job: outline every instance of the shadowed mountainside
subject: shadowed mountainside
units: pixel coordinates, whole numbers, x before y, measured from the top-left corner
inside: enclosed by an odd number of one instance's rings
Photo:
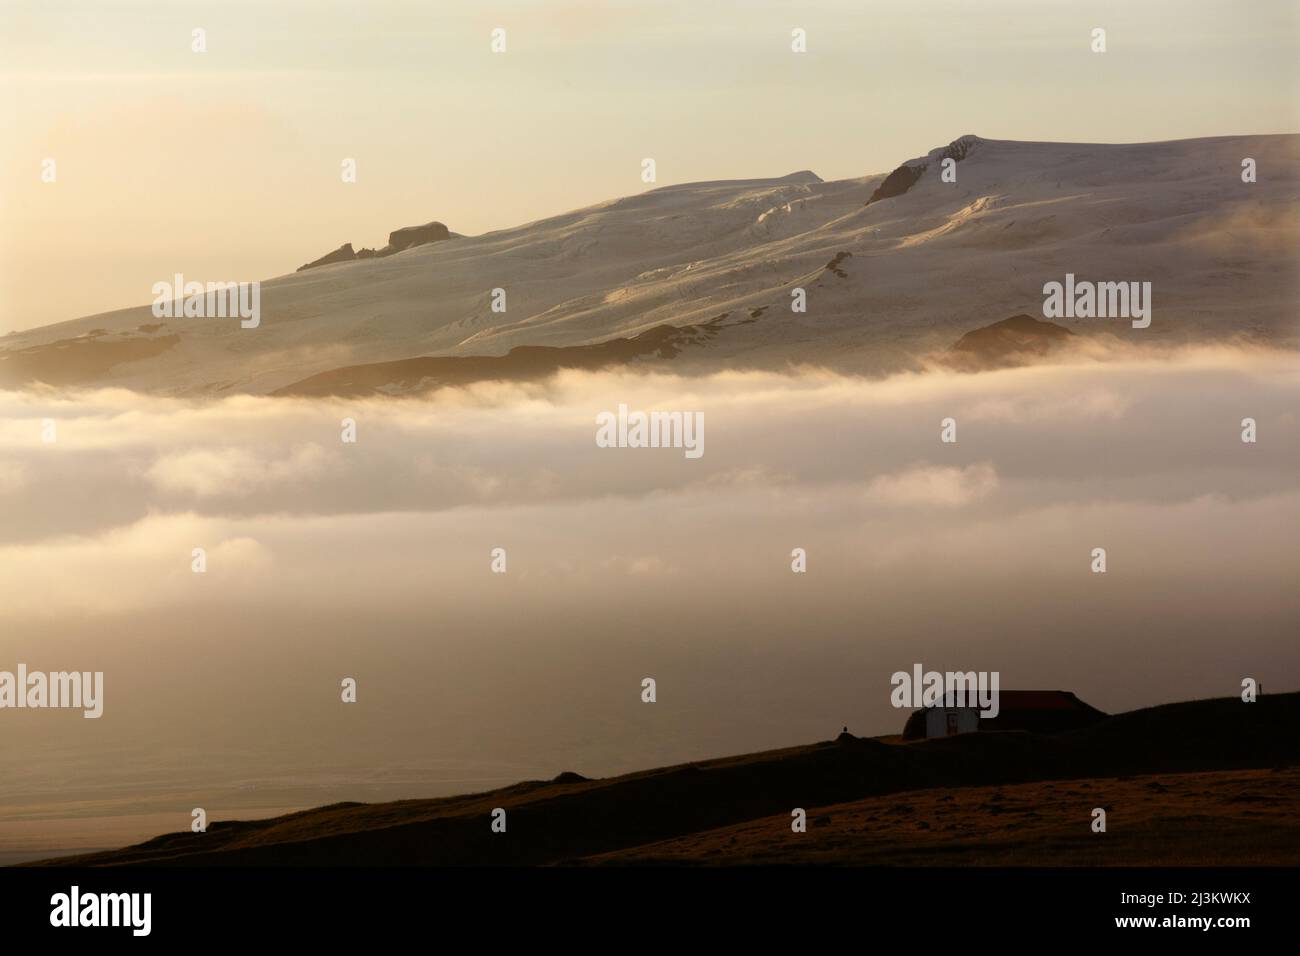
[[[753,827],[763,840],[747,845],[758,857],[776,819],[778,833],[788,833],[791,807],[806,808],[812,833],[833,805],[862,804],[830,815],[877,817],[889,807],[956,802],[964,808],[966,849],[950,862],[969,860],[972,846],[992,845],[1007,835],[998,802],[976,788],[1013,789],[1022,811],[1040,815],[1054,813],[1053,789],[1032,786],[1043,781],[1074,781],[1085,836],[1091,806],[1111,806],[1118,814],[1135,791],[1126,778],[1136,775],[1211,774],[1198,790],[1182,782],[1143,782],[1144,792],[1180,788],[1182,810],[1257,802],[1255,785],[1239,773],[1293,767],[1300,762],[1300,743],[1293,729],[1300,718],[1300,693],[1267,696],[1250,705],[1234,698],[1178,703],[1118,715],[1078,731],[1054,736],[1020,733],[980,733],[909,743],[893,738],[865,739],[843,734],[838,739],[802,747],[712,760],[591,781],[571,773],[475,795],[368,805],[348,802],[255,822],[214,822],[206,833],[176,832],[121,850],[53,860],[41,865],[369,865],[391,864],[458,865],[645,861],[706,862],[683,850],[695,841],[703,851],[739,846],[739,833]],[[933,826],[870,829],[856,852],[851,841],[822,862],[857,862],[889,856],[890,840],[931,839]],[[507,810],[508,834],[491,833],[491,811],[498,806]],[[1288,853],[1300,850],[1299,829],[1279,845]],[[1251,816],[1245,815],[1233,825],[1250,829]],[[1279,771],[1278,781],[1294,780],[1296,773]],[[1278,813],[1271,811],[1259,818],[1261,828]]]
[[[479,381],[530,381],[544,378],[566,368],[591,371],[674,358],[686,349],[713,341],[721,332],[758,321],[765,310],[760,308],[736,320],[728,312],[698,325],[678,327],[663,324],[629,339],[620,338],[591,345],[562,347],[520,346],[503,356],[468,356],[424,357],[330,370],[272,392],[274,396],[347,397],[418,395],[436,388],[467,385]],[[946,351],[933,356],[934,364],[966,373],[1026,365],[1049,355],[1078,337],[1056,324],[1021,314],[966,333]],[[838,275],[842,259],[838,257],[824,268]]]
[[[528,381],[544,378],[563,369],[597,370],[651,358],[670,359],[686,347],[710,340],[725,328],[753,321],[753,317],[726,323],[726,313],[699,325],[679,327],[663,324],[631,338],[620,338],[592,345],[562,347],[518,346],[503,356],[468,356],[424,357],[342,368],[318,374],[271,393],[277,396],[323,396],[360,397],[384,394],[415,394],[435,388],[470,384],[479,381]]]

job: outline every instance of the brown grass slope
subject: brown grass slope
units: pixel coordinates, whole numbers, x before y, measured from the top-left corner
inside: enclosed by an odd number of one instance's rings
[[[793,833],[789,813],[587,858],[580,862],[592,865],[660,865],[1145,866],[1292,866],[1300,864],[1300,766],[1271,769],[1091,778],[984,787],[946,788],[907,792],[825,807],[807,807],[807,831]],[[1091,830],[1095,807],[1107,810],[1105,833]]]
[[[263,821],[214,823],[205,834],[174,833],[120,850],[48,861],[46,865],[391,865],[531,865],[569,862],[775,817],[788,821],[791,807],[825,807],[904,793],[1136,775],[1281,768],[1300,764],[1300,694],[1269,695],[1250,705],[1233,698],[1179,703],[1118,715],[1086,729],[1054,737],[1019,733],[984,733],[906,744],[854,738],[660,769],[600,780],[565,782],[529,782],[481,794],[380,804],[338,804]],[[488,823],[494,806],[508,810],[508,834],[493,834]]]

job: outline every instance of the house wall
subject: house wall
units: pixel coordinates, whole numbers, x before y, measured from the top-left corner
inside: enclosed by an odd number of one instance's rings
[[[956,708],[934,707],[926,710],[926,737],[940,737],[948,735],[948,714],[955,714],[957,718],[957,733],[978,732],[980,720],[977,709],[971,708]]]

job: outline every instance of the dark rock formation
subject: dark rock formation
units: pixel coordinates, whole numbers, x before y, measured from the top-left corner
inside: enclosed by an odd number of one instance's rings
[[[1070,330],[1051,322],[1038,319],[1026,314],[1020,314],[964,334],[942,357],[942,363],[963,371],[974,371],[1023,365],[1046,355],[1075,336]]]
[[[390,233],[388,247],[379,254],[390,254],[416,246],[451,238],[448,229],[443,223],[434,221],[418,226],[403,227]]]
[[[296,271],[301,271],[334,263],[383,257],[421,245],[448,239],[454,237],[443,223],[436,221],[417,226],[404,227],[390,233],[388,245],[379,250],[365,249],[354,252],[351,243],[347,243],[327,255],[299,267]]]
[[[880,200],[890,198],[901,195],[909,190],[921,176],[925,169],[925,165],[921,164],[915,167],[905,164],[898,167],[885,178],[876,189],[866,203],[868,205]]]
[[[909,190],[921,177],[932,163],[939,163],[946,159],[952,159],[958,162],[964,160],[981,141],[976,135],[966,134],[946,146],[933,150],[922,160],[916,160],[899,166],[886,177],[873,193],[865,205],[870,205],[877,201],[901,195]]]
[[[852,252],[841,251],[823,267],[825,271],[830,271],[840,278],[847,278],[847,273],[840,268],[841,263],[852,256]]]
[[[351,261],[357,257],[353,250],[351,243],[346,243],[337,249],[320,258],[299,267],[296,271],[301,271],[337,262]]]
[[[938,159],[951,158],[959,162],[965,159],[969,154],[981,141],[978,137],[972,134],[967,134],[959,138],[940,150]]]

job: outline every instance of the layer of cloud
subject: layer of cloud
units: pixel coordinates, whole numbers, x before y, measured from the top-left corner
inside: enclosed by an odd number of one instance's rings
[[[201,448],[163,454],[148,469],[147,476],[156,488],[164,492],[194,495],[199,498],[246,495],[255,490],[310,479],[321,472],[327,456],[318,444],[304,444],[283,457],[260,458],[252,449],[237,447]]]
[[[572,769],[597,775],[825,738],[847,723],[856,733],[896,732],[903,717],[889,705],[889,674],[900,668],[1000,670],[1004,687],[1065,687],[1105,711],[1234,692],[1246,675],[1278,690],[1299,686],[1300,572],[1300,377],[1294,360],[1246,361],[1227,353],[1182,362],[1068,366],[972,376],[907,376],[876,382],[826,375],[723,374],[704,379],[570,374],[543,386],[486,386],[404,402],[168,401],[122,393],[0,395],[0,666],[106,671],[105,718],[14,712],[0,763],[0,809],[42,801],[118,802],[187,808],[220,799],[283,806],[453,792]],[[623,403],[634,409],[703,410],[709,438],[704,458],[689,460],[677,449],[597,448],[594,415]],[[337,702],[341,677],[356,677],[364,706]],[[639,703],[642,677],[659,681],[655,708]],[[1258,443],[1241,442],[1241,418],[1257,419]],[[1094,547],[1108,549],[1108,573],[1090,572]],[[492,549],[507,549],[508,573],[492,574]],[[357,443],[341,442],[343,418],[357,420]],[[807,551],[807,572],[791,573],[792,549]],[[957,419],[957,443],[940,441],[946,417]],[[56,419],[57,441],[41,441],[43,419]],[[192,573],[193,549],[204,548],[208,570]]]
[[[959,507],[992,494],[999,487],[996,469],[987,461],[963,468],[920,465],[901,472],[877,477],[870,482],[867,492],[871,499],[880,503],[907,506]]]

